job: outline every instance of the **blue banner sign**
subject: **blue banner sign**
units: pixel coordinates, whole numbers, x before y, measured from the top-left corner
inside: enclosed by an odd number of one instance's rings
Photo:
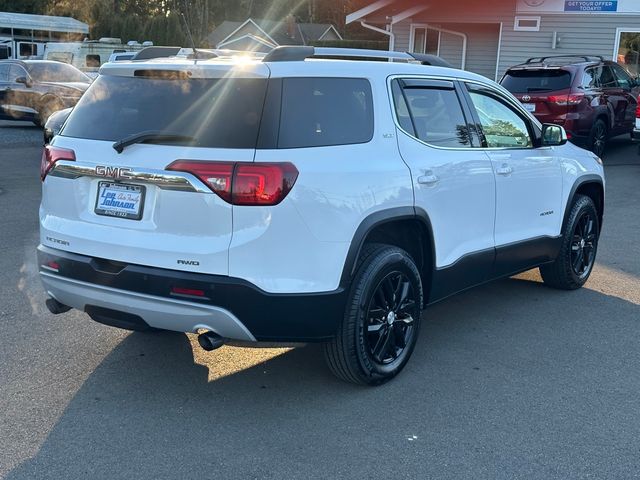
[[[618,12],[618,0],[607,1],[585,0],[565,0],[565,12]]]

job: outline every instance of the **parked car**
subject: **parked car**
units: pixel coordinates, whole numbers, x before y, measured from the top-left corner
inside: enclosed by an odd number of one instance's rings
[[[594,266],[604,207],[604,172],[599,157],[568,143],[562,126],[539,123],[508,91],[484,77],[464,71],[413,63],[416,54],[284,46],[259,59],[218,58],[197,63],[183,58],[106,65],[42,155],[39,266],[52,314],[78,308],[100,323],[132,330],[159,329],[199,333],[200,345],[208,351],[225,344],[322,342],[328,366],[338,377],[351,382],[374,385],[391,379],[405,366],[417,342],[423,307],[478,284],[539,267],[545,284],[560,289],[578,289],[587,281]],[[411,62],[361,61],[368,57],[403,59]]]
[[[0,118],[7,120],[27,120],[43,126],[50,115],[59,110],[75,105],[90,85],[91,79],[73,66],[58,62],[37,60],[1,60],[0,65]]]
[[[571,141],[591,150],[599,156],[603,155],[608,141],[611,137],[623,134],[630,135],[635,127],[635,116],[640,88],[637,80],[621,65],[605,60],[601,57],[585,56],[554,57],[532,58],[523,64],[510,68],[502,79],[501,84],[518,98],[541,122],[562,125]]]

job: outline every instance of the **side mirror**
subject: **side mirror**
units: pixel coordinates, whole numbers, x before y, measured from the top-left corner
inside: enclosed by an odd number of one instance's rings
[[[63,126],[72,110],[72,108],[67,108],[56,112],[51,115],[46,122],[44,128],[44,143],[45,145],[49,144],[54,137],[59,134]]]
[[[567,133],[563,127],[558,125],[552,124],[544,124],[542,131],[542,146],[560,146],[565,145],[568,141]]]
[[[15,81],[16,83],[20,83],[25,85],[26,87],[31,88],[32,86],[32,81],[27,77],[17,77]]]

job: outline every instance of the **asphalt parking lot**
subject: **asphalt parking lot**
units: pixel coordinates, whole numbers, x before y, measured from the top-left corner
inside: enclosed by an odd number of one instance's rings
[[[327,372],[318,347],[270,350],[224,348],[205,354],[191,336],[170,333],[154,334],[128,333],[94,323],[77,311],[54,317],[46,311],[35,262],[40,191],[39,170],[41,130],[29,124],[0,124],[0,478],[12,479],[305,478],[572,479],[637,478],[640,474],[640,263],[640,157],[626,139],[614,140],[605,159],[608,184],[606,217],[596,270],[585,288],[576,292],[557,292],[542,285],[536,271],[468,291],[427,310],[415,355],[401,376],[381,388],[361,388],[341,383]]]

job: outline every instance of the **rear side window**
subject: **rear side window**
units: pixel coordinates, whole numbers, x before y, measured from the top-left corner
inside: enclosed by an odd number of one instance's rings
[[[437,147],[456,148],[471,147],[469,129],[457,94],[454,89],[425,87],[413,87],[401,88],[398,82],[394,82],[393,91],[397,118],[400,125],[406,132],[424,142]]]
[[[278,148],[302,148],[367,143],[373,138],[374,124],[373,106],[370,82],[364,79],[340,78],[285,78],[283,82],[280,128],[278,138]]]
[[[528,93],[558,91],[571,88],[571,74],[567,71],[558,69],[552,70],[512,70],[507,73],[500,84],[512,93]]]
[[[151,131],[177,136],[192,137],[194,146],[213,148],[255,148],[267,84],[267,79],[175,79],[167,79],[100,75],[83,96],[72,112],[61,134],[65,136],[97,140],[116,141],[140,132]]]

